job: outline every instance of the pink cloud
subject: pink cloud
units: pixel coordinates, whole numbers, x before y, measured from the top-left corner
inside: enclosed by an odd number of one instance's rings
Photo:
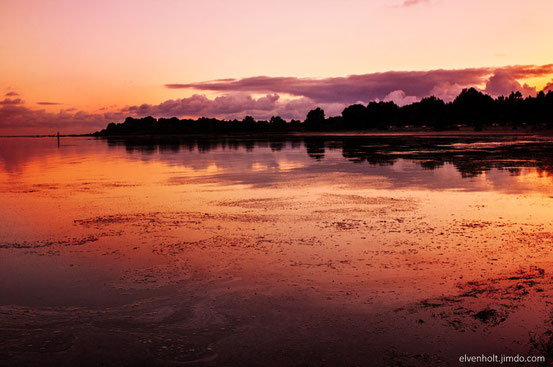
[[[227,94],[211,99],[203,95],[197,94],[186,98],[169,100],[156,105],[146,104],[124,107],[120,112],[104,114],[111,117],[130,115],[138,117],[150,116],[163,117],[214,117],[227,119],[242,118],[248,114],[258,119],[268,119],[272,116],[280,116],[286,119],[304,119],[308,111],[316,106],[324,108],[328,115],[339,115],[348,104],[332,102],[319,104],[309,98],[305,97],[282,100],[278,94],[270,94],[256,99],[248,94],[240,92]]]
[[[399,106],[401,106],[413,103],[419,101],[419,98],[415,96],[407,96],[404,91],[400,90],[396,90],[391,92],[383,98],[385,102],[392,101]]]
[[[183,116],[204,116],[208,117],[217,116],[226,116],[248,112],[253,113],[257,111],[271,111],[275,109],[279,96],[275,94],[269,94],[263,97],[256,99],[250,95],[243,93],[234,93],[225,95],[210,99],[203,95],[196,94],[190,97],[172,100],[168,100],[157,105],[145,104],[127,107],[121,110],[124,112],[128,112],[137,116],[145,116],[149,115],[162,117]]]
[[[420,99],[430,95],[435,95],[448,101],[455,97],[452,92],[468,87],[484,85],[490,82],[491,77],[498,75],[491,83],[490,88],[497,92],[504,90],[509,86],[505,84],[507,75],[511,80],[553,74],[553,64],[538,66],[532,65],[510,66],[499,68],[474,68],[451,70],[411,71],[395,71],[331,78],[318,79],[308,78],[259,76],[240,79],[230,79],[184,84],[167,84],[166,88],[179,89],[192,89],[225,93],[259,93],[288,94],[299,97],[306,97],[319,104],[324,103],[353,103],[360,101],[366,103],[373,100],[383,100],[389,93],[399,90],[403,91],[406,95],[416,97]],[[530,94],[531,89],[527,86],[520,86],[520,90]]]
[[[74,113],[67,110],[61,110],[57,113],[46,112],[45,110],[36,110],[27,107],[19,101],[19,103],[0,103],[0,134],[4,135],[19,134],[44,134],[53,133],[61,129],[65,133],[83,133],[104,127],[108,121],[104,115],[96,114],[91,114],[83,111],[79,111]]]
[[[140,117],[146,116],[167,117],[213,117],[229,119],[240,118],[250,115],[258,119],[268,119],[272,116],[278,115],[286,119],[303,119],[309,110],[316,105],[322,106],[330,113],[340,114],[347,104],[339,103],[331,103],[317,104],[309,98],[304,97],[295,99],[282,100],[278,94],[270,94],[256,99],[250,95],[241,92],[227,94],[211,99],[203,95],[198,94],[185,98],[168,100],[156,105],[145,104],[126,107],[115,113],[107,113],[106,116],[115,117],[115,115],[130,115]]]
[[[454,100],[461,92],[464,88],[468,86],[464,85],[461,85],[457,83],[447,82],[443,82],[433,87],[428,96],[434,96],[448,102]]]
[[[498,96],[504,96],[509,94],[514,91],[519,91],[525,96],[535,95],[537,91],[535,87],[531,87],[526,84],[522,85],[518,82],[512,74],[505,70],[495,71],[495,74],[490,77],[486,84],[486,89],[485,87],[484,92],[495,97]]]
[[[402,6],[405,7],[413,6],[418,4],[425,3],[429,2],[429,0],[404,0]]]

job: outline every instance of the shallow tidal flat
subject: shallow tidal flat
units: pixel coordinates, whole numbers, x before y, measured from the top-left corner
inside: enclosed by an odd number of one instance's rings
[[[0,336],[0,365],[69,365],[248,365],[273,366],[350,365],[431,366],[454,365],[462,354],[553,355],[552,323],[553,267],[553,221],[552,141],[538,136],[400,136],[197,139],[62,139],[60,147],[51,139],[2,139],[0,143]]]

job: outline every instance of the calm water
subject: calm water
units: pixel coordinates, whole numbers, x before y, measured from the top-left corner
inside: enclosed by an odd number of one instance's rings
[[[0,365],[97,365],[101,361],[109,365],[270,365],[279,366],[312,365],[455,365],[460,355],[501,354],[544,356],[553,361],[551,304],[553,267],[553,140],[536,136],[397,136],[273,138],[261,139],[120,139],[62,138],[60,146],[54,138],[1,138],[0,148]]]

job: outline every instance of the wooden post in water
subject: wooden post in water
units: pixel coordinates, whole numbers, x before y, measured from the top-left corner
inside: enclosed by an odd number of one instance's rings
[[[61,133],[57,132],[57,145],[59,149],[60,146],[60,134]]]

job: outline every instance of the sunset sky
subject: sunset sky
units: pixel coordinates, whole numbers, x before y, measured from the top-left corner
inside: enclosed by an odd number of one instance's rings
[[[321,105],[329,115],[338,114],[348,104],[373,100],[392,100],[399,104],[409,103],[431,94],[450,101],[464,87],[475,86],[493,95],[507,94],[516,88],[528,96],[553,87],[553,32],[550,19],[553,12],[553,1],[547,0],[363,0],[200,0],[57,1],[1,0],[0,8],[0,135],[61,132],[68,133],[95,131],[112,121],[120,123],[126,116],[183,117],[209,116],[241,119],[246,113],[262,119],[278,114],[286,118],[303,118],[309,109]]]

